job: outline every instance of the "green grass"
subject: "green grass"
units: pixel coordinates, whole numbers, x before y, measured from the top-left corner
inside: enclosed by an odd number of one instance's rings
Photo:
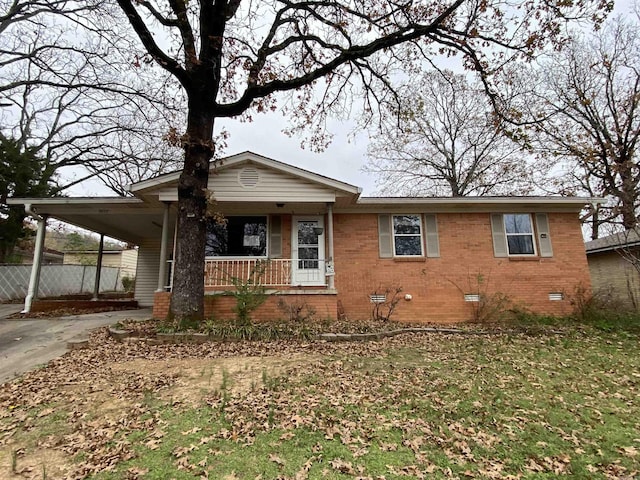
[[[637,400],[639,382],[636,338],[595,334],[563,337],[430,337],[440,345],[409,344],[396,346],[370,356],[337,354],[324,360],[322,379],[316,371],[300,371],[277,382],[268,379],[266,390],[233,396],[223,410],[213,407],[189,410],[176,415],[169,409],[161,413],[169,425],[161,447],[154,451],[139,447],[137,458],[121,466],[150,469],[145,478],[192,478],[199,468],[208,469],[218,477],[259,478],[292,478],[307,467],[308,478],[398,478],[423,475],[432,479],[452,476],[523,476],[527,478],[553,478],[566,473],[576,478],[605,478],[605,472],[620,472],[620,477],[638,475],[639,456],[624,453],[623,447],[640,450],[640,410]],[[192,444],[196,448],[177,459],[175,450]],[[181,434],[196,426],[203,429],[196,434]],[[97,478],[118,478],[116,473]],[[182,458],[184,470],[176,466]]]
[[[126,441],[135,453],[112,470],[95,474],[96,479],[126,479],[135,471],[143,479],[190,479],[208,472],[209,478],[247,479],[448,478],[557,478],[564,475],[583,479],[634,478],[640,475],[640,362],[637,337],[625,329],[619,333],[587,328],[568,329],[559,334],[432,335],[404,336],[380,343],[347,344],[328,347],[319,363],[297,365],[278,377],[265,369],[248,390],[234,390],[234,376],[225,370],[221,383],[212,384],[210,392],[199,405],[173,404],[148,391],[143,398],[145,419],[154,420],[151,427],[122,428],[112,442]],[[48,429],[55,416],[49,416],[40,427]]]

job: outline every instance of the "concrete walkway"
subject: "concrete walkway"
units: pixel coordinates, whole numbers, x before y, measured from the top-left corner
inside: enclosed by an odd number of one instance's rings
[[[84,336],[91,330],[126,319],[142,320],[151,318],[151,309],[144,309],[106,312],[56,318],[34,319],[8,319],[2,318],[21,310],[22,305],[9,305],[15,309],[0,308],[0,384],[10,380],[14,377],[44,364],[53,359],[63,355],[67,350],[67,341]],[[0,307],[7,307],[6,303]]]
[[[18,304],[0,304],[0,319],[3,319],[12,314],[20,312],[23,308],[25,306],[22,303]]]

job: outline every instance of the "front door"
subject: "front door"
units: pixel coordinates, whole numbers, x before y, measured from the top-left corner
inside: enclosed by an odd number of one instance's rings
[[[325,285],[325,277],[324,252],[325,248],[324,235],[324,224],[323,217],[319,216],[307,216],[303,217],[293,217],[292,222],[292,285],[301,285],[318,286]]]

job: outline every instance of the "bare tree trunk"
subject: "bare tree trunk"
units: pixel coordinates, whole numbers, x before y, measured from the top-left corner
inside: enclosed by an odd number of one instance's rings
[[[633,166],[631,160],[624,160],[619,163],[620,176],[622,181],[621,183],[620,192],[621,211],[623,226],[625,230],[633,229],[637,226],[638,222],[635,211],[634,201],[636,198],[636,186],[633,177]]]
[[[205,257],[206,225],[207,191],[210,160],[215,152],[212,137],[214,122],[213,109],[207,107],[204,95],[193,95],[190,100],[187,132],[183,140],[185,155],[184,168],[180,176],[178,186],[178,238],[176,246],[175,271],[171,303],[171,317],[183,326],[200,322],[204,317],[204,291],[203,272]]]
[[[591,240],[595,240],[599,238],[599,225],[600,227],[599,218],[599,206],[594,206],[593,209],[593,213],[591,219]]]

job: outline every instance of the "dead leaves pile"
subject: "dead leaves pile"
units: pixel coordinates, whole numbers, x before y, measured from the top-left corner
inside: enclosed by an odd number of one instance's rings
[[[277,468],[280,480],[306,480],[317,470],[322,477],[334,474],[360,479],[455,477],[515,479],[537,474],[560,476],[572,474],[572,459],[588,453],[603,460],[587,464],[588,471],[606,478],[632,478],[637,474],[639,439],[618,446],[616,452],[622,458],[631,459],[632,468],[601,451],[595,436],[583,436],[576,426],[595,431],[610,415],[622,415],[637,402],[639,377],[627,368],[620,374],[583,340],[569,360],[536,353],[549,346],[546,338],[496,336],[479,338],[426,334],[396,337],[379,342],[335,344],[292,342],[213,343],[200,345],[158,345],[112,342],[103,331],[92,336],[89,349],[75,351],[0,388],[0,451],[17,453],[17,465],[26,465],[21,476],[39,478],[40,472],[28,466],[25,459],[41,450],[61,452],[64,460],[48,470],[49,478],[83,479],[99,472],[116,471],[122,463],[137,456],[129,437],[134,431],[143,447],[153,451],[164,445],[168,424],[157,411],[167,407],[178,413],[193,406],[178,400],[172,394],[186,378],[177,371],[158,369],[138,372],[117,367],[128,361],[167,361],[189,358],[277,357],[297,359],[274,378],[263,378],[256,388],[235,391],[215,385],[202,397],[202,404],[224,415],[227,427],[211,430],[198,425],[181,432],[185,440],[171,451],[174,467],[197,478],[216,478],[215,465],[231,451],[215,447],[222,441],[232,449],[250,449],[264,433],[278,432],[279,438],[265,460]],[[549,446],[540,441],[524,460],[515,461],[500,453],[532,430],[540,429],[572,448],[561,454],[545,454]],[[305,461],[289,466],[286,451],[302,432],[319,432],[323,439],[310,448]],[[412,462],[387,464],[385,473],[372,472],[366,461],[370,455],[401,454]],[[551,422],[535,403],[544,397],[567,412],[559,424]],[[338,458],[324,449],[323,442],[334,442],[350,452]],[[118,473],[130,479],[143,478],[149,469],[132,467]],[[20,439],[37,428],[42,433],[32,445],[23,446]],[[634,431],[639,431],[638,418],[625,418]],[[224,478],[239,478],[233,471]],[[554,380],[562,371],[561,384]]]

